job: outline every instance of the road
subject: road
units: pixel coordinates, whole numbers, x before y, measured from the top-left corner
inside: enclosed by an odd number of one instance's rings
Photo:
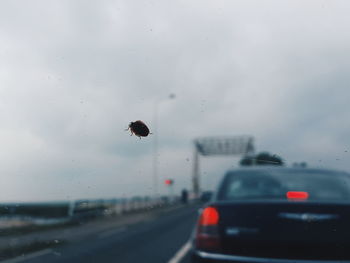
[[[189,263],[189,257],[187,252],[189,248],[188,241],[194,226],[198,210],[198,206],[189,206],[187,207],[179,208],[160,215],[150,220],[129,226],[123,226],[100,233],[98,233],[84,240],[77,242],[71,242],[59,247],[46,249],[23,256],[25,257],[12,259],[4,262],[11,263],[23,262],[30,263],[34,263],[51,262],[55,263],[104,262],[137,263],[141,262],[162,263]]]

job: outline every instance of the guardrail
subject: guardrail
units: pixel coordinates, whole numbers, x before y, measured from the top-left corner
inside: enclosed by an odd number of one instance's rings
[[[118,215],[152,209],[176,204],[180,201],[178,197],[171,199],[165,196],[157,198],[147,197],[118,198],[110,199],[86,200],[78,200],[70,202],[54,202],[32,203],[8,203],[0,204],[0,229],[3,228],[13,227],[10,222],[16,222],[16,225],[22,225],[17,222],[25,222],[32,225],[43,225],[82,221],[97,217]]]

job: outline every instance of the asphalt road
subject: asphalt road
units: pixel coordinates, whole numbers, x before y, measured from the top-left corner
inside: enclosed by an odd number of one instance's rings
[[[52,262],[56,263],[103,262],[137,263],[141,262],[162,263],[189,263],[188,251],[189,247],[188,241],[194,226],[198,210],[198,206],[189,206],[181,208],[159,215],[152,219],[135,225],[115,228],[105,232],[99,233],[92,237],[78,242],[68,243],[60,247],[52,248],[47,249],[33,253],[22,258],[15,258],[7,263],[15,263],[20,262],[33,263]]]

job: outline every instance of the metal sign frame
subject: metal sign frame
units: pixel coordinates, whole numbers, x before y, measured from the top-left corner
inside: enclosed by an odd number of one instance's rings
[[[193,175],[192,179],[194,196],[199,197],[200,190],[199,165],[199,156],[216,156],[225,155],[223,156],[232,155],[249,155],[254,154],[255,150],[254,143],[254,138],[251,136],[242,135],[244,136],[218,137],[206,137],[198,138],[194,140],[194,147],[193,170]]]

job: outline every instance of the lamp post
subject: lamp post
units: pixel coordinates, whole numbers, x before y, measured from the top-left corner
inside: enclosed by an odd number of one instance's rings
[[[153,150],[153,187],[155,196],[159,195],[158,188],[158,180],[159,182],[158,173],[158,113],[159,105],[163,102],[167,100],[171,100],[176,98],[175,94],[171,94],[166,98],[165,98],[155,101],[154,106],[153,126],[154,143]]]

